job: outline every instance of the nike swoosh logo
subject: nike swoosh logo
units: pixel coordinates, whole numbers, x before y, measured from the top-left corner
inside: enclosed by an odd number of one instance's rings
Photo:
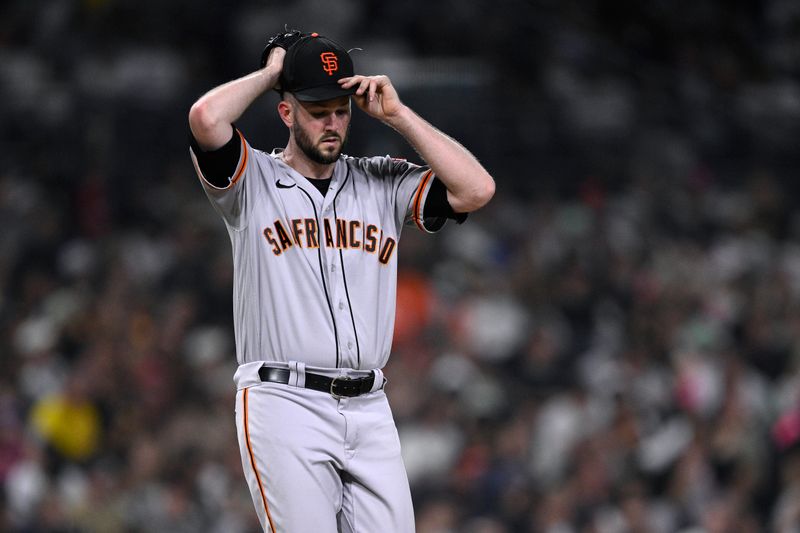
[[[289,185],[281,183],[280,180],[277,180],[276,183],[277,188],[288,189],[295,187],[297,185],[295,184],[289,184]]]

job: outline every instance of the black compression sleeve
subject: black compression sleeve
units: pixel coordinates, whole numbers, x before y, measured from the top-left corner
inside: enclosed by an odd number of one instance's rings
[[[227,187],[230,183],[231,176],[235,173],[241,153],[241,140],[234,125],[232,138],[223,146],[216,150],[210,151],[205,151],[201,149],[190,129],[189,138],[191,147],[197,159],[199,167],[207,181],[216,187],[223,188]]]
[[[434,178],[423,209],[423,214],[425,218],[447,217],[454,220],[460,224],[464,222],[469,214],[465,213],[455,213],[447,200],[447,190],[443,183],[438,178]]]

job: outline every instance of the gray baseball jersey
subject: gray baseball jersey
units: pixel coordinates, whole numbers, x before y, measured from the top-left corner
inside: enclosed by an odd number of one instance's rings
[[[404,224],[415,224],[428,233],[440,229],[445,219],[424,220],[422,210],[434,176],[429,168],[388,157],[356,158],[342,155],[336,163],[329,189],[325,196],[303,176],[284,162],[278,150],[268,154],[251,147],[242,136],[242,150],[238,166],[227,187],[217,188],[204,178],[193,153],[192,158],[208,198],[225,222],[232,243],[234,267],[234,324],[238,364],[260,361],[300,361],[310,366],[330,368],[378,369],[384,366],[390,354],[395,314],[398,241]]]
[[[435,231],[445,223],[443,217],[425,221],[422,214],[434,179],[431,169],[387,157],[359,158],[339,156],[326,195],[283,161],[279,151],[268,154],[252,148],[237,130],[241,141],[238,165],[227,186],[219,189],[204,177],[194,153],[192,159],[207,195],[225,222],[232,243],[234,266],[234,323],[239,367],[234,378],[237,386],[236,421],[243,468],[263,531],[316,531],[322,533],[366,531],[414,531],[413,505],[401,455],[399,438],[383,387],[382,369],[389,356],[394,325],[398,242],[403,226],[414,222],[425,231]],[[325,390],[307,388],[308,380],[320,377],[355,380],[371,375],[368,392],[346,398]],[[276,383],[262,377],[262,371],[285,372],[286,379]]]

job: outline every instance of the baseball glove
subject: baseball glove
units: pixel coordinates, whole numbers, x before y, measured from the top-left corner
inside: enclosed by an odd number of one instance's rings
[[[290,30],[286,26],[284,30],[270,37],[261,55],[261,68],[265,67],[271,50],[276,47],[280,47],[287,50],[303,37],[308,35],[294,29]]]

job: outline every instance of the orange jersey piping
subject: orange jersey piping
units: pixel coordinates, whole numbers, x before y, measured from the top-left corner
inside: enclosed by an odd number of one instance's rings
[[[246,142],[241,132],[237,128],[237,132],[240,138],[243,152],[243,155],[240,159],[240,164],[231,180],[230,184],[232,185],[236,183],[243,174],[246,168],[248,159],[248,151]]]
[[[191,148],[190,149],[191,158],[197,174],[203,183],[213,190],[222,191],[229,190],[240,178],[243,174],[246,168],[248,159],[248,154],[247,145],[242,133],[236,130],[237,134],[239,135],[242,149],[244,152],[240,159],[236,170],[229,182],[225,187],[218,187],[206,179],[201,170],[196,156]]]
[[[428,231],[424,228],[424,224],[422,218],[422,199],[424,191],[433,174],[430,169],[423,177],[418,188],[414,201],[412,217],[417,226],[424,231]]]

